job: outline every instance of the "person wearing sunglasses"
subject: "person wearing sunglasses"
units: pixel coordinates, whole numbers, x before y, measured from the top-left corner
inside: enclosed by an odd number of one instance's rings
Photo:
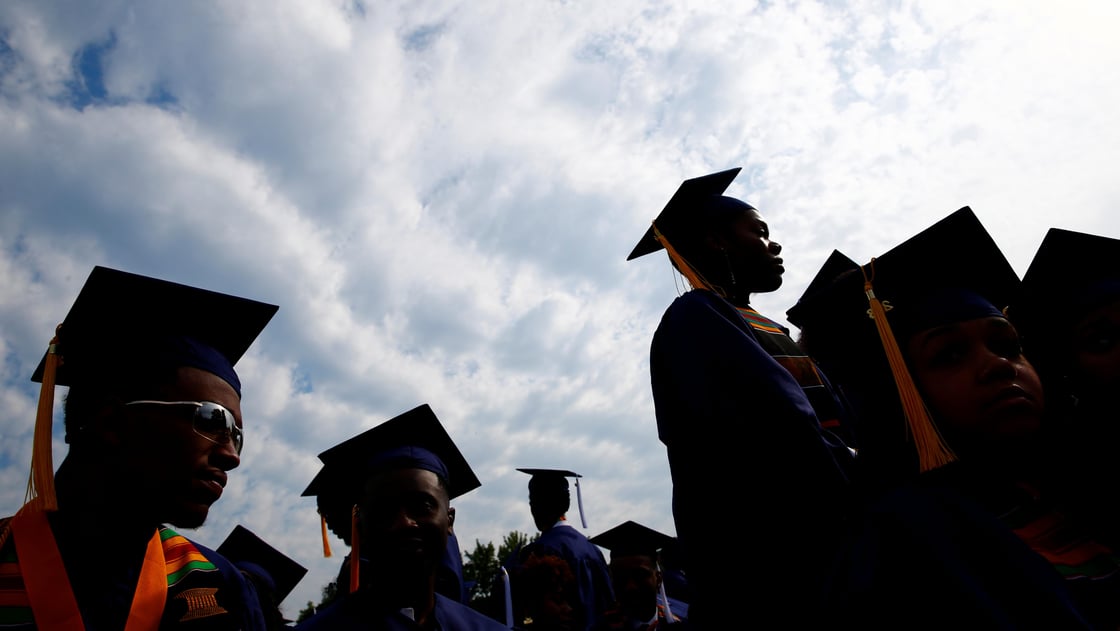
[[[265,629],[258,594],[230,561],[213,550],[184,537],[172,528],[198,528],[205,522],[211,505],[222,496],[230,471],[239,466],[244,439],[240,381],[233,367],[279,308],[273,305],[103,267],[95,267],[51,342],[32,379],[43,384],[34,435],[28,498],[14,516],[0,520],[0,573],[11,587],[0,601],[0,618],[17,629]],[[68,387],[63,407],[67,454],[56,472],[51,461],[51,427],[55,385]]]

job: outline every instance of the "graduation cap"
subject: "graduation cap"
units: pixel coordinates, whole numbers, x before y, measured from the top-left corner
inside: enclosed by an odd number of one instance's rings
[[[277,311],[276,305],[104,267],[98,265],[92,271],[58,330],[55,351],[61,358],[55,377],[55,385],[72,386],[146,373],[153,367],[194,366],[214,373],[226,380],[240,394],[240,383],[233,368]],[[50,352],[49,349],[32,376],[33,381],[42,382]]]
[[[575,485],[577,493],[577,504],[583,527],[588,528],[584,515],[579,480],[582,476],[577,473],[568,470],[537,468],[519,468],[515,470],[531,475],[529,483],[530,499],[534,496],[547,497],[570,497],[567,477],[575,478]]]
[[[820,269],[814,277],[797,303],[786,312],[787,320],[792,324],[800,328],[803,324],[802,313],[810,307],[805,306],[811,303],[814,297],[825,291],[841,273],[859,269],[859,264],[838,250],[833,250]]]
[[[1022,286],[1016,273],[970,207],[964,207],[855,270],[841,271],[830,284],[803,299],[798,319],[812,322],[803,326],[813,345],[828,341],[846,345],[850,356],[873,347],[882,348],[918,453],[920,471],[925,471],[955,460],[955,455],[944,443],[931,421],[905,364],[899,344],[915,333],[933,327],[988,316],[1003,316],[1003,309],[1017,300]]]
[[[334,470],[344,475],[364,478],[374,473],[400,468],[422,468],[438,474],[446,482],[449,498],[453,499],[479,487],[481,483],[428,404],[422,404],[320,453],[319,457],[327,470]],[[318,494],[314,481],[304,495]]]
[[[320,453],[319,458],[324,465],[301,496],[318,496],[329,511],[341,512],[350,509],[359,502],[365,479],[377,473],[403,468],[417,468],[435,472],[446,484],[450,500],[482,486],[479,480],[428,404],[422,404]],[[356,517],[352,512],[348,537],[354,559],[358,557],[358,540],[353,521]],[[330,556],[326,535],[327,515],[321,513],[325,556]],[[359,563],[351,563],[351,589],[357,589],[359,583],[355,574]],[[332,529],[345,531],[345,524],[331,524]]]
[[[593,543],[610,551],[612,559],[617,556],[625,556],[638,555],[648,556],[656,560],[660,551],[674,542],[675,538],[633,521],[626,521],[589,539]]]
[[[100,266],[93,269],[32,376],[32,380],[42,383],[35,431],[32,476],[26,508],[53,510],[55,505],[51,456],[51,426],[55,385],[92,387],[139,382],[160,370],[189,366],[209,371],[227,381],[240,397],[240,382],[233,368],[279,308],[275,305]]]
[[[263,585],[271,591],[277,604],[285,599],[309,570],[266,542],[253,532],[241,525],[237,525],[215,551],[235,564],[240,570],[253,576],[258,585]]]
[[[679,241],[693,235],[702,224],[707,215],[718,211],[708,202],[721,196],[742,169],[739,167],[690,179],[683,182],[628,256],[627,261],[664,249],[666,241],[671,241],[679,247]]]
[[[616,559],[624,557],[643,556],[651,559],[659,571],[661,570],[660,551],[672,547],[676,542],[675,538],[633,521],[627,521],[589,539],[592,543],[609,550],[612,564]],[[658,598],[671,620],[673,616],[671,602],[666,592],[664,580],[658,584]]]
[[[1048,304],[1059,306],[1064,314],[1081,314],[1120,295],[1120,239],[1055,228],[1051,228],[1047,232],[1023,278],[1024,293],[1032,305],[1039,307]]]

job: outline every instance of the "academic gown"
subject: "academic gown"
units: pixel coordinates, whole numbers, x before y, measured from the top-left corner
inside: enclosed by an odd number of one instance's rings
[[[844,516],[852,453],[823,427],[803,385],[759,341],[762,335],[789,336],[773,324],[762,334],[751,326],[736,307],[712,292],[694,289],[677,298],[664,313],[651,343],[651,381],[659,438],[666,447],[673,484],[673,515],[690,587],[689,623],[700,629],[736,628],[755,620],[777,620],[813,624],[824,619],[818,604],[824,575],[836,550]],[[751,589],[744,590],[741,582],[726,577],[751,573]],[[829,414],[842,407],[834,396]]]
[[[397,610],[378,608],[369,602],[369,595],[360,591],[344,596],[295,627],[297,631],[319,630],[340,631],[374,630],[381,631],[417,631],[421,629],[412,619]],[[431,631],[509,631],[504,625],[466,606],[437,593],[435,597],[434,617],[436,625]]]
[[[829,589],[829,610],[836,628],[937,630],[962,627],[992,630],[1049,629],[1077,630],[1103,628],[1093,625],[1062,578],[1049,563],[1030,548],[983,505],[948,484],[936,470],[870,498],[849,532],[854,533]]]
[[[526,558],[533,553],[557,555],[567,561],[577,581],[580,603],[584,610],[578,613],[586,623],[585,629],[590,629],[601,622],[603,614],[615,602],[607,562],[600,549],[583,534],[566,522],[559,522],[544,532],[534,541],[525,547],[522,558]]]

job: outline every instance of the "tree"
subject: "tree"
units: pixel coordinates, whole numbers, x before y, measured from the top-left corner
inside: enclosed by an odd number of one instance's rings
[[[501,565],[521,548],[536,538],[518,531],[510,531],[503,539],[496,552],[492,542],[482,543],[476,539],[476,544],[474,549],[465,553],[466,559],[463,565],[464,582],[471,586],[469,595],[471,607],[500,621],[504,620],[504,592],[502,588]]]
[[[307,606],[299,612],[296,622],[301,622],[315,614],[320,609],[326,606],[335,600],[338,596],[337,583],[332,581],[322,588],[322,599],[318,605],[308,601]]]

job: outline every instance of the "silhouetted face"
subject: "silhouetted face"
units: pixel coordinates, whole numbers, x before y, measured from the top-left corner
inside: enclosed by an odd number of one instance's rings
[[[780,256],[781,247],[777,242],[770,240],[769,226],[758,211],[742,203],[742,213],[732,221],[723,236],[723,245],[735,276],[736,286],[742,291],[753,293],[762,293],[775,291],[781,286],[784,269]]]
[[[1074,381],[1074,387],[1081,396],[1090,396],[1095,392],[1107,393],[1111,397],[1120,386],[1120,296],[1111,302],[1090,311],[1075,322],[1072,328],[1073,351],[1071,376]]]
[[[656,602],[660,578],[654,559],[647,555],[637,554],[620,556],[616,554],[611,556],[610,571],[616,598],[624,613],[629,617],[645,621],[650,619],[656,612]]]
[[[239,466],[240,459],[233,442],[217,443],[196,431],[195,413],[199,408],[191,405],[138,404],[122,406],[118,425],[107,429],[116,438],[110,449],[117,461],[113,465],[126,479],[111,474],[108,484],[131,484],[137,488],[136,500],[149,518],[158,523],[169,523],[182,528],[197,528],[204,523],[210,506],[219,499],[227,482],[227,472]],[[242,426],[240,400],[233,388],[220,377],[200,369],[183,367],[178,370],[175,382],[161,389],[159,400],[170,402],[214,402],[232,413],[238,427]]]
[[[953,447],[961,451],[996,447],[1035,436],[1040,428],[1044,402],[1041,383],[1036,371],[1023,355],[1017,331],[1005,318],[986,317],[925,330],[914,335],[906,343],[906,356],[913,378],[940,427]]]
[[[454,509],[450,508],[448,494],[435,473],[424,469],[404,468],[376,474],[367,481],[364,496],[359,508],[360,520],[360,553],[376,568],[379,575],[407,579],[419,576],[430,576],[436,569],[445,553],[454,518]]]

